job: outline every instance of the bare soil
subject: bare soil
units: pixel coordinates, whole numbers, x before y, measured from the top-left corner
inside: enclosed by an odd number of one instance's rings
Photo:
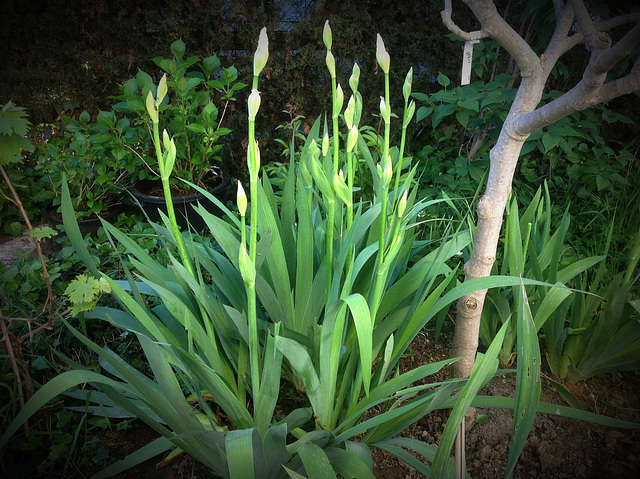
[[[640,472],[640,430],[614,428],[561,417],[539,414],[516,466],[513,478],[519,479],[558,479],[633,478]],[[513,410],[476,408],[476,417],[488,417],[488,421],[481,424],[474,420],[467,429],[465,440],[468,472],[473,479],[492,479],[504,476],[510,444]],[[636,372],[625,372],[595,377],[579,383],[564,384],[587,411],[640,423],[640,374]],[[438,444],[448,416],[448,411],[437,411],[420,420],[401,434],[405,436]],[[377,478],[392,479],[415,479],[423,476],[384,452],[376,452],[375,473]],[[434,361],[449,358],[447,345],[433,343],[428,339],[412,343],[413,355],[409,358],[415,367],[424,358]],[[503,375],[495,378],[480,391],[481,395],[514,397],[515,375]],[[543,379],[541,401],[561,405],[568,405],[548,380]]]

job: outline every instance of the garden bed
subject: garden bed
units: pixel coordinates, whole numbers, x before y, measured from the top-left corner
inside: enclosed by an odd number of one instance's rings
[[[514,479],[593,479],[598,478],[619,479],[633,477],[640,469],[640,431],[618,429],[565,418],[539,414],[536,419],[530,435],[516,466]],[[468,472],[473,479],[491,479],[503,476],[507,460],[511,432],[512,410],[477,409],[477,420],[472,423],[467,431],[466,440]],[[640,376],[637,371],[598,376],[579,383],[565,384],[586,410],[625,420],[640,422]],[[158,467],[163,456],[159,456],[116,476],[121,479],[145,478],[166,479],[202,479],[210,477],[209,470],[190,457],[182,456],[162,467]],[[120,459],[158,436],[149,428],[138,422],[131,429],[124,431],[107,431],[88,439],[99,443],[100,450],[111,458]],[[417,337],[403,361],[403,366],[413,368],[425,363],[446,359],[449,355],[450,337],[436,342],[429,333]],[[438,443],[446,423],[448,411],[442,410],[425,416],[400,435],[432,443]],[[378,479],[417,479],[425,477],[381,450],[374,450],[374,472]],[[495,378],[480,391],[481,395],[514,397],[515,380],[514,375],[503,375]],[[541,401],[561,405],[566,404],[548,380],[543,380]],[[101,467],[89,459],[72,477],[85,477],[89,473],[96,473]],[[443,380],[447,374],[442,370],[439,374]]]

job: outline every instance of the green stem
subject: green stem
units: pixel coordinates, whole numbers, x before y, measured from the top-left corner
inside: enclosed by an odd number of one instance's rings
[[[327,205],[328,211],[327,217],[326,242],[327,278],[326,279],[326,299],[328,305],[330,300],[333,271],[333,244],[335,216],[335,200],[330,198]],[[339,151],[339,144],[338,121],[339,112],[336,107],[337,99],[337,81],[335,76],[331,76],[332,90],[332,112],[333,134],[333,175],[330,175],[329,179],[333,188],[333,177],[338,173]]]
[[[403,159],[405,147],[407,126],[405,120],[408,113],[408,102],[405,98],[403,118],[403,123],[400,148],[396,170],[396,175],[395,179],[393,199],[392,203],[396,204],[395,203],[398,197],[399,182],[402,170],[403,164]]]
[[[333,271],[333,243],[335,216],[335,198],[327,198],[328,202],[327,206],[328,210],[327,218],[326,245],[327,270],[326,285],[326,297],[327,299],[326,306],[328,306],[330,301]]]
[[[384,116],[385,127],[384,140],[383,157],[380,163],[382,171],[382,181],[380,198],[381,204],[380,222],[378,242],[377,271],[373,287],[370,304],[372,319],[375,323],[375,317],[379,304],[379,299],[381,296],[382,286],[384,274],[382,270],[385,262],[385,235],[387,227],[387,207],[389,182],[386,177],[386,171],[389,161],[390,125],[390,110],[389,75],[385,72],[385,104],[388,112]],[[394,238],[389,238],[391,242]]]
[[[247,371],[247,367],[249,362],[249,349],[240,346],[239,351],[238,363],[237,386],[238,393],[237,396],[242,403],[242,404],[246,404],[246,388],[245,384]],[[246,245],[246,218],[244,214],[241,217],[241,245]]]
[[[260,385],[259,352],[259,344],[257,319],[255,282],[247,286],[249,327],[249,336],[250,340],[249,349],[250,367],[252,390],[254,401],[254,412],[258,400]],[[250,228],[249,255],[254,268],[256,267],[257,245],[257,225],[258,203],[258,172],[250,167]],[[250,165],[254,165],[256,157],[255,134],[255,120],[249,120],[249,136],[248,161]],[[258,84],[258,76],[254,76],[253,79],[252,89],[257,90]]]
[[[340,111],[336,108],[337,94],[337,81],[335,76],[331,76],[332,88],[332,96],[333,100],[332,107],[333,136],[333,173],[337,174],[338,170],[339,158],[339,139],[338,120]]]
[[[164,163],[162,150],[160,144],[159,126],[158,122],[153,122],[153,127],[154,141],[164,195],[167,208],[167,212],[171,225],[173,235],[175,239],[180,256],[185,267],[190,274],[195,277],[194,270],[186,250],[183,239],[178,226],[173,205],[169,181],[169,175],[164,175]]]

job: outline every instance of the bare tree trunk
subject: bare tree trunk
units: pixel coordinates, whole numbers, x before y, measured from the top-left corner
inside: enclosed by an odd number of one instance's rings
[[[472,254],[465,266],[465,280],[489,276],[495,261],[504,213],[521,149],[528,136],[534,131],[550,124],[574,112],[634,91],[640,88],[640,59],[636,61],[629,74],[622,78],[605,83],[608,72],[640,42],[640,12],[605,20],[595,24],[586,10],[583,0],[553,1],[556,18],[556,27],[550,43],[544,53],[538,56],[528,44],[499,14],[492,0],[464,0],[481,24],[481,30],[469,33],[462,30],[453,22],[451,0],[446,0],[442,15],[443,21],[449,30],[466,40],[492,38],[500,43],[515,61],[522,78],[508,116],[501,128],[499,138],[490,153],[490,169],[485,192],[477,207],[478,219]],[[473,367],[477,350],[482,309],[487,290],[472,293],[460,299],[457,305],[457,320],[451,356],[464,356],[454,366],[454,374],[459,377],[468,377]],[[567,51],[584,41],[591,53],[591,57],[582,79],[572,90],[538,109],[545,83],[558,59]],[[629,24],[636,25],[613,46],[606,30]],[[575,21],[581,31],[570,36]]]

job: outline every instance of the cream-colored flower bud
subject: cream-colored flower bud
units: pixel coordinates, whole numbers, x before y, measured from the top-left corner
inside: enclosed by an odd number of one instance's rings
[[[350,152],[354,149],[357,142],[359,132],[357,127],[355,126],[357,125],[352,125],[352,126],[348,134],[347,143],[347,151]]]
[[[329,151],[330,144],[330,140],[328,132],[325,132],[322,143],[322,153],[323,157],[326,157]]]
[[[241,216],[245,216],[248,203],[247,197],[244,189],[240,181],[238,181],[237,196],[237,205]]]
[[[393,173],[391,158],[389,155],[384,165],[384,169],[382,177],[383,184],[384,184],[387,188],[390,183]]]
[[[333,186],[335,191],[337,195],[344,204],[350,209],[352,205],[352,195],[351,191],[347,185],[342,171],[340,170],[338,174],[334,174],[333,182]]]
[[[349,80],[349,84],[352,91],[355,94],[358,88],[359,81],[360,75],[360,69],[357,63],[354,63],[352,74]]]
[[[413,68],[411,67],[406,76],[405,81],[403,87],[403,95],[406,102],[408,102],[411,93],[412,83],[413,72]]]
[[[351,95],[344,113],[345,122],[349,130],[353,125],[355,110],[356,106],[355,99],[353,95]]]
[[[254,55],[254,76],[258,76],[264,68],[267,62],[269,54],[268,49],[268,40],[266,27],[264,26],[260,32],[258,45],[256,51]]]
[[[382,118],[384,119],[385,123],[389,123],[390,121],[390,112],[387,105],[386,106],[385,98],[381,96],[380,106],[380,110]]]
[[[336,102],[334,106],[334,111],[335,113],[339,113],[342,109],[342,108],[344,101],[344,94],[340,84],[337,85],[336,98]]]
[[[378,62],[384,73],[388,74],[390,65],[390,57],[385,48],[384,43],[380,34],[377,34],[377,44],[376,57]]]
[[[257,90],[253,89],[249,97],[248,102],[248,113],[250,121],[255,121],[256,116],[260,106],[261,101],[260,92]]]
[[[158,113],[153,96],[152,92],[150,91],[149,90],[146,100],[146,108],[149,115],[153,123],[158,123],[159,120]]]
[[[161,167],[160,169],[161,173],[161,178],[164,180],[170,179],[169,178],[173,169],[176,157],[176,152],[177,152],[174,140],[171,138],[165,129],[163,132],[163,142],[165,150]]]
[[[397,209],[397,214],[398,218],[402,218],[403,215],[406,209],[407,203],[407,190],[405,190],[402,196],[399,201]]]
[[[335,60],[335,59],[331,51],[327,51],[326,58],[326,64],[329,71],[330,75],[332,78],[336,77]]]
[[[156,107],[157,109],[162,102],[166,95],[168,90],[166,74],[164,74],[159,83],[158,88],[156,102]]]
[[[332,34],[331,29],[329,25],[329,21],[327,20],[325,21],[323,32],[323,40],[325,45],[328,50],[331,50],[332,42]]]
[[[412,119],[415,113],[416,105],[415,107],[415,102],[412,100],[409,105],[407,111],[407,112],[403,120],[403,126],[406,128]]]

